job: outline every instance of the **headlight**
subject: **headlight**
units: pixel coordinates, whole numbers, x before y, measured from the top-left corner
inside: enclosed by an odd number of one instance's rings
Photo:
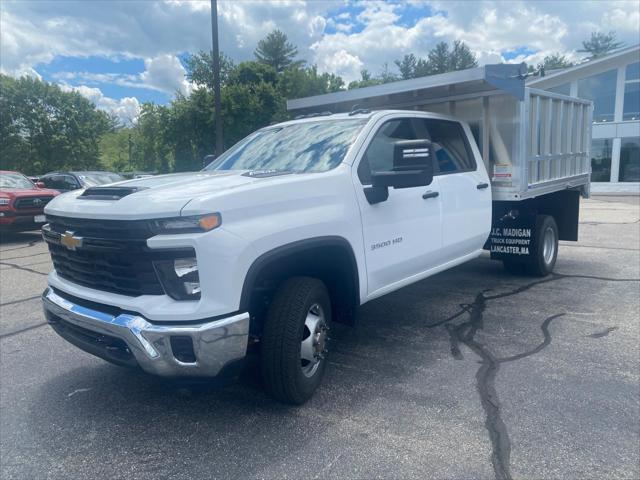
[[[0,198],[0,206],[8,205],[10,203],[10,199],[8,198]]]
[[[214,213],[205,215],[157,219],[151,221],[151,225],[154,231],[159,234],[186,233],[194,233],[210,231],[220,226],[222,221],[220,213]]]
[[[153,261],[153,263],[159,279],[166,293],[175,300],[196,300],[200,298],[200,285],[197,261],[195,257],[185,258]]]

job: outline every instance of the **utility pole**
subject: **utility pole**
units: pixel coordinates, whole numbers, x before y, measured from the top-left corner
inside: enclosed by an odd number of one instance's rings
[[[217,0],[211,0],[211,13],[212,35],[212,54],[214,90],[214,105],[215,143],[215,153],[217,157],[224,152],[221,112],[220,83],[220,63],[219,52],[218,33],[217,10]]]
[[[128,138],[128,154],[129,166],[132,170],[132,145],[133,147],[132,137],[131,133],[129,133]]]

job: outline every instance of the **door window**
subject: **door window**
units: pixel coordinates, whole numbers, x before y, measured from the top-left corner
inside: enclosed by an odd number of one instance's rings
[[[457,122],[434,119],[424,119],[427,131],[433,146],[432,148],[435,160],[435,174],[438,175],[457,173],[476,170],[476,163],[461,124]]]
[[[379,129],[367,148],[358,168],[358,176],[363,185],[371,184],[371,171],[390,171],[393,169],[394,143],[400,140],[407,140],[426,139],[425,133],[419,134],[420,128],[416,121],[417,119],[404,118],[402,119],[396,119],[385,122]]]

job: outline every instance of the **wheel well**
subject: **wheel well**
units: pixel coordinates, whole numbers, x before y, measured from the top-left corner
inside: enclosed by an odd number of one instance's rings
[[[334,321],[350,325],[354,324],[359,302],[359,284],[356,260],[349,243],[341,237],[323,237],[293,243],[280,247],[261,256],[251,266],[246,276],[241,297],[240,308],[250,312],[252,333],[259,335],[262,329],[262,322],[274,293],[285,280],[294,276],[307,276],[321,279],[329,291],[332,305],[332,317]]]

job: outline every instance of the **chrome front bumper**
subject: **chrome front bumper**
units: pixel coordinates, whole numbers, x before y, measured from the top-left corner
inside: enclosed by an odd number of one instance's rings
[[[184,376],[213,377],[233,368],[246,356],[249,328],[249,313],[244,313],[195,325],[154,325],[141,316],[122,313],[116,315],[77,304],[64,298],[49,288],[43,294],[43,307],[47,319],[56,332],[71,343],[88,352],[112,362],[130,366],[138,365],[146,372],[163,376]],[[189,361],[184,361],[184,348],[186,344]]]

